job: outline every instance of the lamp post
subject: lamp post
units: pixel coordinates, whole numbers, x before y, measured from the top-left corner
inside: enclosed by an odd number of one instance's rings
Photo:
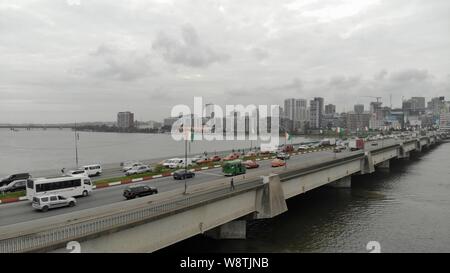
[[[187,192],[187,178],[186,180],[187,176],[187,148],[188,140],[186,136],[185,141],[185,165],[184,163],[185,167],[184,180],[184,194],[188,193]]]
[[[78,144],[79,136],[77,132],[77,125],[75,122],[74,138],[75,136],[75,153],[76,165],[77,170],[79,166],[78,153]]]

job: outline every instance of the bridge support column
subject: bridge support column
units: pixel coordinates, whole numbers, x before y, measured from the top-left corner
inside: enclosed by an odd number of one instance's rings
[[[387,161],[383,161],[380,165],[377,166],[378,169],[386,171],[389,171],[390,167],[390,160],[385,160]]]
[[[351,176],[347,176],[345,177],[340,179],[336,181],[330,183],[329,186],[335,188],[351,188]]]
[[[256,219],[263,219],[272,218],[287,211],[287,206],[283,190],[279,176],[276,174],[272,174],[268,176],[263,176],[264,187],[257,191],[256,202],[255,206],[256,210],[254,217]]]
[[[246,239],[246,221],[244,220],[237,220],[230,222],[215,228],[206,232],[205,233],[206,236],[215,239]]]
[[[405,152],[402,156],[398,157],[401,159],[408,160],[410,159],[410,152]]]
[[[361,174],[367,174],[372,173],[375,171],[374,166],[373,159],[370,151],[366,152],[365,153],[365,157],[362,161],[361,159]]]

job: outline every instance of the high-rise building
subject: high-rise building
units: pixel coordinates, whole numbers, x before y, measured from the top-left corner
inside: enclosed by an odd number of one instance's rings
[[[413,109],[416,110],[424,110],[426,108],[425,101],[425,97],[412,97],[411,99],[413,102]]]
[[[117,124],[119,128],[125,128],[123,129],[129,128],[133,128],[134,126],[134,114],[128,111],[126,112],[119,112],[117,115]]]
[[[364,111],[364,105],[362,104],[358,104],[354,105],[354,112],[360,114],[362,114]]]
[[[384,118],[382,106],[382,102],[377,102],[379,101],[375,102],[371,102],[370,105],[370,115],[369,128],[374,129],[378,129],[383,127],[384,125]]]
[[[293,120],[294,118],[294,110],[295,100],[294,98],[284,99],[284,114],[283,116],[288,119]]]
[[[292,121],[287,123],[289,128],[286,128],[287,130],[292,131],[296,131],[303,127],[305,122],[307,121],[307,101],[303,99],[299,99],[289,98],[291,99],[286,99],[284,102],[284,113],[283,117],[290,121]]]
[[[322,126],[322,118],[324,106],[324,99],[320,97],[315,97],[314,99],[310,101],[310,127],[313,129],[320,129]]]
[[[336,113],[336,106],[332,104],[329,104],[325,106],[325,114],[330,115]]]
[[[366,129],[366,127],[369,127],[370,123],[371,114],[367,112],[360,113],[356,112],[348,112],[346,116],[346,128],[352,132],[362,131]]]

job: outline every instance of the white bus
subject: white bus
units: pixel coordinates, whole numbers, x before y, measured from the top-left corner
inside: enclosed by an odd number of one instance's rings
[[[92,191],[92,182],[90,178],[86,177],[81,177],[63,176],[65,177],[45,178],[40,178],[32,180],[28,180],[26,190],[28,200],[32,201],[34,196],[42,195],[55,194],[63,196],[67,198],[69,197],[82,196],[88,196]]]

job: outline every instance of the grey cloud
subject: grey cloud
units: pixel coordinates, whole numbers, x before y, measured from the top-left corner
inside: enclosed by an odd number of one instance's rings
[[[227,54],[221,53],[204,44],[200,40],[196,31],[192,26],[188,25],[181,28],[181,39],[176,39],[160,32],[153,44],[152,48],[157,51],[160,52],[165,60],[170,63],[179,64],[192,67],[206,67],[214,63],[226,61],[230,58]]]
[[[427,70],[412,69],[409,69],[405,70],[393,73],[390,77],[392,80],[402,82],[419,81],[423,81],[431,78],[432,77]]]
[[[113,79],[123,81],[131,81],[148,76],[152,73],[150,62],[150,53],[140,52],[136,50],[122,49],[112,45],[103,44],[89,54],[84,62],[72,71],[81,75],[87,75],[96,78],[100,78]]]
[[[249,51],[253,54],[253,55],[258,61],[262,61],[268,58],[269,58],[270,55],[268,51],[262,48],[254,47]]]

